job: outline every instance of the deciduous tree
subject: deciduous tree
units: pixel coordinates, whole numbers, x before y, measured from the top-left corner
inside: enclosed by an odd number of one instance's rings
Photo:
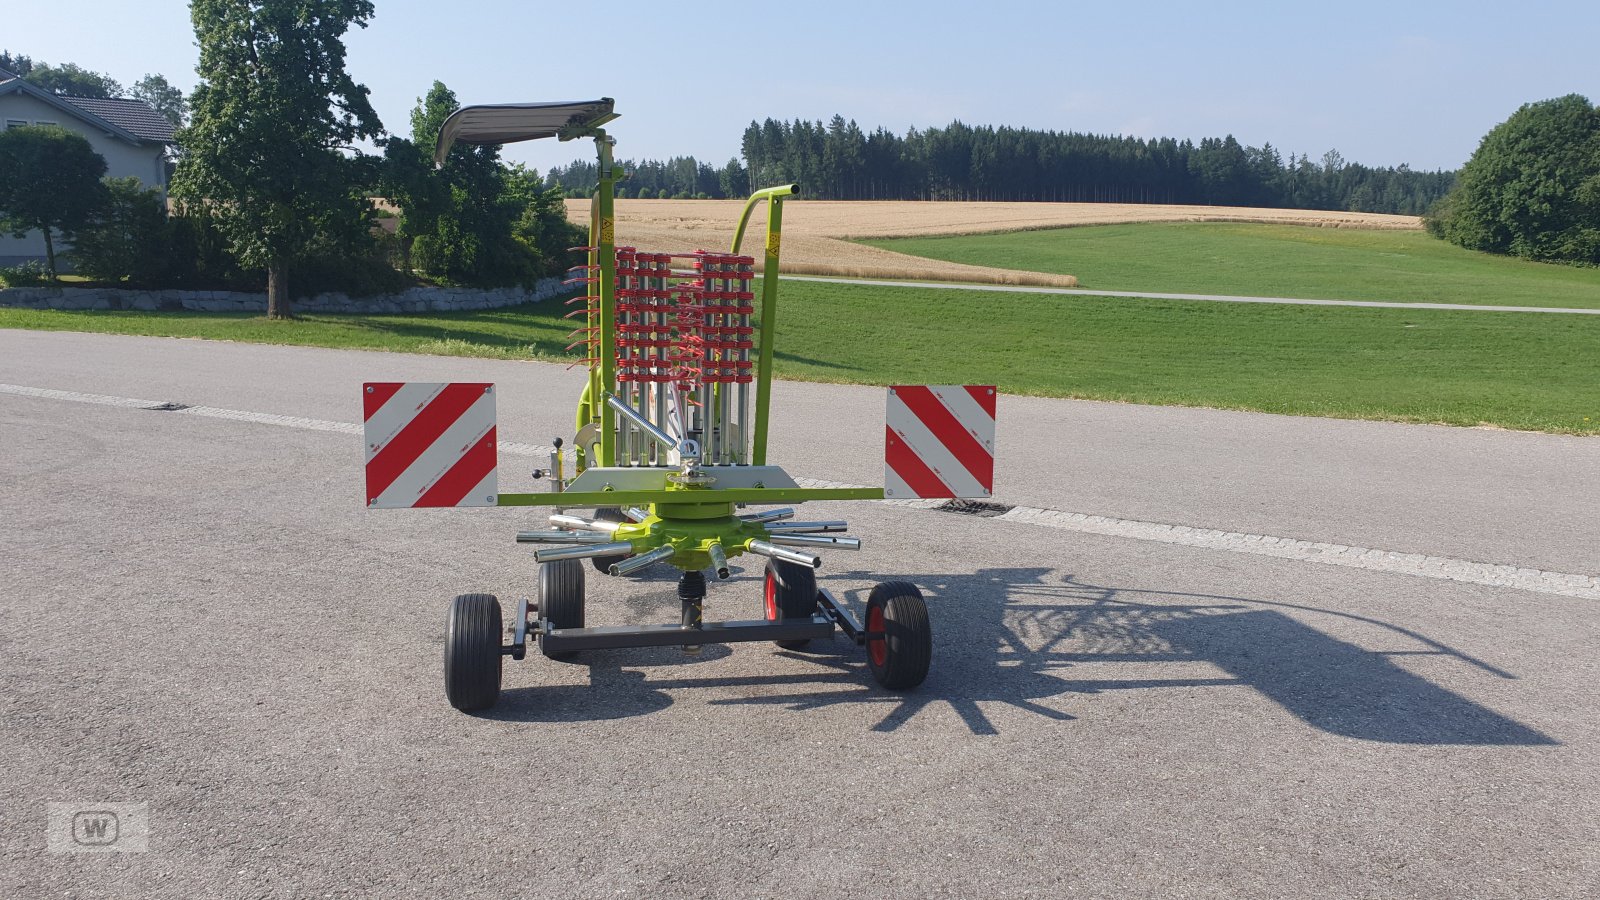
[[[422,269],[460,283],[481,283],[518,280],[527,271],[502,271],[513,257],[511,226],[515,212],[499,203],[506,184],[497,146],[456,143],[442,166],[405,205],[401,231],[414,238],[413,248]],[[420,99],[411,114],[411,143],[423,160],[431,160],[439,132],[447,118],[459,106],[455,94],[440,81],[435,81],[426,96]]]
[[[420,98],[411,115],[411,140],[391,139],[386,148],[386,193],[402,207],[399,233],[408,256],[420,269],[457,283],[487,286],[520,283],[560,269],[567,255],[566,248],[582,242],[581,234],[566,222],[559,190],[546,190],[537,172],[501,163],[498,147],[454,144],[442,168],[435,170],[431,161],[439,130],[458,104],[455,94],[436,80],[425,97]]]
[[[169,226],[166,205],[159,192],[145,188],[136,177],[104,179],[106,191],[105,200],[79,231],[70,254],[77,272],[107,281],[115,281],[126,277],[134,285],[152,285],[162,276],[169,257],[168,240]]]
[[[184,127],[187,123],[188,113],[188,103],[181,90],[172,85],[161,74],[147,74],[134,84],[129,94],[134,98],[146,102],[170,121],[175,129]]]
[[[738,158],[730,158],[728,162],[718,173],[718,184],[722,197],[733,198],[738,198],[753,192],[750,182],[750,174]]]
[[[358,139],[376,137],[382,130],[365,88],[348,75],[343,37],[351,26],[364,27],[373,14],[371,0],[193,0],[191,14],[200,48],[199,83],[192,100],[193,123],[179,134],[185,150],[174,181],[174,193],[196,203],[209,204],[233,254],[246,266],[267,270],[268,317],[290,316],[288,278],[294,264],[314,252],[367,242],[373,208],[360,189],[351,145]]]
[[[1464,247],[1540,260],[1600,263],[1600,111],[1586,98],[1575,94],[1523,106],[1505,122],[1491,130],[1463,169],[1456,189],[1430,216],[1430,230]]]
[[[55,235],[70,240],[104,201],[105,189],[101,181],[107,164],[84,137],[56,126],[30,126],[0,131],[0,223],[18,239],[31,230],[40,230],[45,238],[48,267],[53,278],[56,274]]]
[[[108,75],[88,70],[72,63],[64,63],[58,66],[36,62],[24,78],[29,82],[59,95],[103,99],[123,96],[123,89],[120,83]]]

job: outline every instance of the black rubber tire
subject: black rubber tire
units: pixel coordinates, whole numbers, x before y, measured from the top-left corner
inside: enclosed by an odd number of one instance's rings
[[[892,690],[908,690],[921,684],[926,677],[931,661],[932,637],[931,626],[925,602],[918,588],[908,582],[895,581],[882,583],[874,587],[867,600],[866,628],[869,633],[882,630],[883,636],[867,639],[868,667],[875,680],[883,687]]]
[[[585,622],[585,573],[582,561],[573,559],[540,564],[538,572],[537,599],[540,619],[548,618],[555,629],[582,628]],[[541,642],[541,650],[547,658],[558,659],[570,658],[571,653],[551,653],[544,650]]]
[[[488,594],[463,594],[453,599],[449,611],[444,659],[446,696],[452,706],[464,712],[476,712],[494,706],[500,692],[502,672],[502,620],[500,604],[495,596]]]
[[[808,619],[816,614],[818,604],[815,570],[811,567],[799,564],[769,559],[764,570],[763,597],[765,616],[768,621],[799,618]],[[773,642],[784,649],[802,649],[810,643],[809,639]]]
[[[632,522],[632,519],[626,516],[619,507],[597,508],[593,519],[600,521],[623,523]],[[591,561],[596,570],[605,575],[609,575],[610,566],[621,562],[628,558],[628,554],[621,554],[612,556],[592,557]]]

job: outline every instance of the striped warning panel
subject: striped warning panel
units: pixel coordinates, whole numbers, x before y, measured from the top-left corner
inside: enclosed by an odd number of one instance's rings
[[[885,495],[890,498],[982,498],[991,496],[993,488],[996,394],[994,386],[896,386],[889,389],[886,417]]]
[[[494,385],[486,383],[368,383],[364,385],[364,433],[367,506],[371,508],[462,507],[496,506],[497,500],[497,454]]]

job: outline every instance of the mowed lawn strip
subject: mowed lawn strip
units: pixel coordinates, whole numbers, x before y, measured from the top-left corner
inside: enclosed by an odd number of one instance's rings
[[[226,340],[257,343],[511,359],[575,359],[579,354],[565,354],[574,322],[559,318],[571,309],[558,301],[476,312],[367,315],[347,314],[309,314],[278,322],[250,313],[98,311],[75,312],[0,308],[0,327]]]
[[[1570,433],[1600,433],[1600,317],[1382,309],[1224,304],[1199,301],[1149,301],[785,282],[781,298],[777,359],[780,377],[802,380],[866,383],[996,383],[1007,393],[1252,410],[1289,414],[1476,425]],[[316,315],[285,323],[239,314],[28,311],[0,309],[0,326],[159,335],[506,358],[576,359],[564,350],[571,324],[559,318],[568,308],[557,301],[504,310],[391,316]]]
[[[1575,433],[1600,433],[1600,317],[1337,307],[1282,306],[990,293],[786,282],[779,337],[780,371],[788,378],[894,383],[997,383],[1005,393],[1253,410],[1289,414],[1476,425]]]
[[[1538,263],[1464,250],[1419,232],[1228,223],[1153,223],[1082,227],[984,235],[876,240],[867,243],[894,251],[962,263],[1075,275],[1084,289],[1415,302],[1600,308],[1600,269]]]

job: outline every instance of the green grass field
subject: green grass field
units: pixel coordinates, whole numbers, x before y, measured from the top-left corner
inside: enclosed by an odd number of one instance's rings
[[[559,318],[569,309],[556,300],[540,304],[481,312],[380,315],[313,314],[279,322],[251,313],[95,311],[75,312],[0,308],[0,327],[212,339],[258,343],[512,359],[565,359],[572,323]]]
[[[781,296],[778,373],[790,379],[870,383],[996,383],[1007,393],[1256,410],[1278,413],[1472,425],[1590,434],[1600,431],[1600,317],[1150,301],[786,282]],[[27,311],[0,308],[0,327],[125,333],[506,358],[573,359],[564,350],[570,325],[559,318],[568,308],[555,301],[499,311],[388,316],[315,315],[286,323],[240,314]]]
[[[1536,263],[1464,250],[1419,232],[1222,223],[1162,223],[1084,227],[986,235],[900,239],[866,243],[904,253],[963,263],[1075,275],[1086,289],[1391,301],[1600,308],[1600,269]]]

